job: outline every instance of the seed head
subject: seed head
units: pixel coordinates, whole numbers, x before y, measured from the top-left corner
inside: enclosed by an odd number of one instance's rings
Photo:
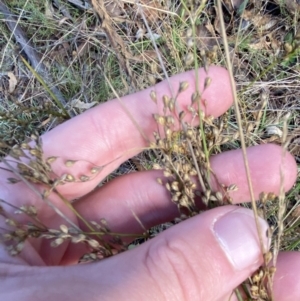
[[[15,178],[7,178],[8,182],[11,184],[15,184],[20,182],[22,180],[19,180]]]
[[[238,189],[237,185],[233,184],[232,184],[228,186],[227,190],[230,191],[237,191]]]
[[[60,225],[60,229],[63,233],[68,234],[68,227],[65,225]]]
[[[12,219],[9,219],[9,218],[5,220],[5,223],[10,226],[15,227],[17,227],[18,223],[17,225],[17,222]]]
[[[192,103],[193,105],[194,103],[199,101],[201,97],[198,92],[194,92],[192,95],[191,99]]]
[[[204,89],[205,89],[209,87],[212,81],[213,80],[209,77],[207,77],[205,78]]]
[[[77,236],[72,236],[71,240],[73,244],[74,243],[78,243],[82,242],[86,240],[86,236],[85,235],[80,233],[81,234],[75,235]]]
[[[85,182],[89,180],[90,178],[89,177],[85,175],[82,175],[79,177],[80,181]]]
[[[162,116],[158,114],[153,114],[153,116],[156,122],[161,125],[165,125],[166,120],[165,120],[164,116]]]
[[[223,202],[223,197],[222,193],[218,191],[219,192],[215,192],[217,193],[215,194],[217,199],[219,200],[217,201]]]
[[[182,121],[186,114],[186,112],[182,111],[179,113],[179,120]]]
[[[91,171],[89,171],[93,174],[94,174],[98,173],[101,169],[101,167],[95,167],[91,168]]]
[[[48,157],[46,160],[47,163],[50,164],[51,164],[56,161],[58,157],[54,156],[50,156],[52,157]]]
[[[171,186],[172,190],[177,191],[179,191],[179,182],[175,181],[174,180],[171,184]]]
[[[162,168],[158,163],[154,163],[152,167],[154,170],[161,170]]]
[[[188,52],[184,59],[185,64],[188,66],[190,66],[194,61],[194,57],[193,53],[189,52],[189,54]]]
[[[178,93],[180,93],[184,91],[189,87],[189,83],[185,81],[180,83]]]
[[[36,148],[31,148],[33,149],[30,149],[29,153],[33,156],[37,158],[40,158],[42,154],[41,155],[41,151]]]
[[[273,257],[272,252],[268,251],[268,252],[264,254],[264,260],[266,264],[270,263],[270,261],[271,261]]]
[[[49,189],[45,190],[44,191],[42,194],[43,199],[47,199],[49,196],[51,192],[51,190]]]
[[[21,146],[22,149],[26,150],[30,150],[31,148],[29,144],[27,143],[22,143]]]
[[[169,108],[170,112],[173,112],[175,108],[175,99],[173,98],[171,98],[169,104]]]
[[[32,140],[37,142],[38,140],[38,135],[34,134],[31,134],[31,138]]]
[[[174,117],[170,115],[166,117],[166,121],[167,125],[173,125],[175,122]]]
[[[69,174],[67,174],[65,180],[65,181],[70,182],[74,182],[75,181],[75,177],[73,175]]]
[[[19,160],[21,156],[22,157],[26,157],[26,156],[23,150],[17,146],[16,146],[12,148],[9,154],[12,157]]]
[[[192,138],[194,137],[194,133],[192,129],[188,129],[185,134],[186,134],[186,137],[191,139]]]
[[[170,191],[171,191],[171,188],[169,183],[166,183],[165,185],[167,190]]]
[[[97,240],[93,239],[88,239],[90,240],[87,240],[88,245],[94,249],[98,249],[100,246],[99,242]]]
[[[169,108],[170,99],[166,94],[165,96],[164,94],[163,99],[164,108]]]
[[[68,160],[65,162],[65,166],[68,167],[72,167],[77,161],[78,160]]]
[[[53,247],[57,247],[63,243],[64,241],[64,239],[60,237],[58,238],[56,238],[56,239],[52,241],[50,245]]]
[[[153,89],[150,93],[150,97],[153,101],[153,102],[157,104],[157,96],[155,91]]]

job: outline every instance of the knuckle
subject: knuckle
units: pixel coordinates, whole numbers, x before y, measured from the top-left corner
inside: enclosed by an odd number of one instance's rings
[[[172,300],[199,300],[201,296],[201,289],[197,280],[196,271],[197,267],[193,265],[192,260],[191,251],[186,242],[179,238],[169,238],[163,234],[161,237],[157,237],[157,240],[149,246],[145,258],[145,266],[149,275],[153,278],[154,282],[159,286],[162,293],[166,300],[170,300],[170,296],[172,296]]]

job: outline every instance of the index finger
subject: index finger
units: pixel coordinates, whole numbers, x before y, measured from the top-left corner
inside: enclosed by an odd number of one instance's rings
[[[54,165],[54,169],[57,174],[71,173],[76,177],[90,173],[91,166],[105,166],[98,177],[82,184],[71,183],[60,187],[60,191],[67,199],[74,199],[86,194],[96,186],[100,180],[110,173],[123,162],[140,152],[147,144],[136,125],[140,127],[147,138],[151,139],[157,126],[152,114],[162,112],[162,100],[163,95],[171,96],[168,81],[163,81],[154,87],[123,97],[122,101],[135,122],[130,118],[117,98],[100,105],[60,125],[42,136],[44,153],[45,157],[56,156],[60,158]],[[203,92],[202,97],[205,101],[205,111],[207,115],[220,116],[232,105],[232,95],[230,86],[229,75],[224,68],[211,66],[206,74],[203,68],[198,70],[199,90]],[[189,83],[189,87],[179,95],[178,102],[183,110],[190,104],[192,95],[195,91],[195,71],[189,71],[172,77],[169,81],[175,92],[177,91],[180,83],[185,81]],[[62,163],[66,160],[79,160],[70,170]],[[158,101],[158,106],[151,99],[150,94],[151,90],[155,90]],[[206,76],[211,78],[211,85],[204,91],[204,84]]]
[[[88,173],[91,166],[82,161],[86,160],[96,165],[105,167],[100,176],[102,178],[109,174],[123,162],[140,152],[143,147],[147,146],[147,143],[118,100],[114,99],[96,107],[54,129],[42,137],[46,156],[58,156],[65,160],[69,159],[80,160],[72,170],[72,174]],[[162,110],[162,95],[170,95],[169,87],[167,81],[163,81],[156,86],[134,94],[123,97],[122,100],[130,114],[146,136],[150,139],[157,127],[152,115]],[[211,78],[211,84],[203,93],[202,98],[206,100],[206,114],[218,117],[228,109],[232,103],[232,96],[228,74],[225,69],[218,67],[210,67],[207,75],[203,69],[199,70],[200,91],[204,90],[204,81],[207,76]],[[180,82],[187,81],[190,87],[178,96],[178,102],[184,110],[191,102],[191,97],[195,90],[195,70],[174,76],[169,81],[176,92]],[[95,187],[95,182],[91,181],[75,187],[68,185],[63,188],[65,193],[71,197],[79,197]],[[151,90],[156,90],[158,105],[153,102],[150,97]],[[68,171],[61,165],[57,167],[61,173]],[[101,178],[96,178],[98,183]]]

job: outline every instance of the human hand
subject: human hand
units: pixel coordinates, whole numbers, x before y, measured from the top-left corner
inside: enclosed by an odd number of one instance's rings
[[[172,227],[146,243],[131,250],[96,263],[73,265],[85,250],[75,245],[64,244],[55,249],[50,247],[48,241],[28,241],[20,256],[12,258],[0,244],[0,262],[1,300],[81,300],[202,300],[219,301],[228,300],[233,290],[256,270],[263,262],[254,221],[251,211],[233,206],[224,206],[206,212]],[[81,161],[72,167],[72,173],[76,175],[88,172],[86,161],[105,167],[96,179],[82,183],[70,183],[60,187],[60,193],[70,200],[80,198],[74,205],[77,211],[88,220],[106,219],[113,231],[125,233],[143,232],[133,212],[146,228],[176,217],[178,210],[163,187],[157,184],[156,179],[160,174],[159,170],[134,173],[117,178],[101,188],[93,191],[98,182],[128,158],[136,154],[147,144],[116,99],[98,106],[63,124],[42,136],[45,156],[58,156],[63,159],[72,159]],[[285,191],[289,190],[295,181],[297,170],[293,157],[288,153],[283,159],[281,148],[274,145],[261,145],[247,149],[255,196],[264,191],[278,193],[280,185],[280,167],[282,163]],[[236,184],[240,189],[232,194],[234,204],[250,201],[241,151],[235,150],[211,157],[211,165],[220,182],[226,184]],[[2,169],[0,184],[0,198],[18,207],[29,201],[37,207],[40,219],[50,228],[54,229],[65,223],[23,183],[8,184],[6,179],[12,175]],[[274,286],[275,301],[300,300],[300,288],[298,281],[300,274],[300,254],[295,252],[280,253]],[[218,117],[232,105],[232,96],[227,72],[222,68],[210,67],[209,72],[212,82],[202,95],[206,100],[206,114]],[[124,103],[147,137],[151,137],[156,125],[151,115],[158,109],[149,96],[150,89],[123,98]],[[80,224],[76,218],[54,193],[50,199],[72,222]],[[172,77],[171,82],[175,88],[183,81],[194,82],[194,71]],[[179,96],[178,100],[183,107],[188,104],[194,88],[192,84]],[[158,99],[169,92],[165,81],[155,87]],[[67,171],[66,167],[58,162],[53,165],[58,175]],[[267,231],[267,224],[261,219],[262,234]],[[201,88],[205,77],[204,71],[200,70]],[[264,244],[268,246],[268,239],[263,235]],[[0,217],[0,223],[4,224],[4,218]]]

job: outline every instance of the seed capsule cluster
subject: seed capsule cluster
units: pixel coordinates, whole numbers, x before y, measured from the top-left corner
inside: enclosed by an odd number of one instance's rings
[[[162,162],[153,164],[153,169],[162,169],[166,182],[158,178],[158,183],[164,185],[171,195],[171,200],[181,209],[186,209],[193,214],[198,211],[195,205],[196,196],[200,196],[202,201],[209,207],[231,203],[230,192],[237,190],[237,188],[234,184],[227,187],[218,182],[210,166],[209,159],[210,155],[216,153],[221,146],[238,138],[238,132],[228,135],[226,131],[226,126],[222,118],[216,120],[211,116],[205,116],[204,112],[205,108],[204,101],[201,97],[200,93],[194,92],[191,96],[191,101],[186,111],[177,111],[177,100],[179,95],[188,89],[189,85],[188,82],[180,82],[175,98],[166,95],[162,96],[163,114],[154,114],[153,116],[158,126],[158,130],[153,133],[154,141],[150,143],[151,148],[158,152]],[[157,105],[158,101],[155,91],[151,91],[150,97]],[[204,90],[210,85],[211,79],[206,77]],[[211,188],[212,178],[217,183],[218,187],[213,189]],[[192,126],[192,123],[197,120],[200,122],[200,126],[196,127]],[[193,121],[187,121],[189,117]]]
[[[0,239],[6,244],[6,248],[12,256],[16,256],[23,250],[26,240],[31,238],[51,240],[50,246],[57,247],[66,242],[77,244],[82,243],[86,245],[90,251],[82,257],[79,261],[84,261],[97,260],[111,256],[127,249],[127,244],[122,241],[121,234],[111,232],[104,219],[99,222],[91,221],[86,221],[74,208],[71,202],[65,199],[57,190],[58,186],[89,181],[98,175],[101,171],[103,167],[94,165],[87,161],[89,175],[81,174],[77,177],[72,173],[72,169],[79,160],[68,159],[64,161],[59,157],[53,156],[46,158],[44,156],[42,140],[37,134],[32,134],[30,141],[15,146],[10,149],[9,156],[2,161],[7,165],[7,170],[18,173],[18,177],[11,177],[7,179],[10,184],[15,184],[24,180],[34,184],[40,184],[34,187],[36,188],[41,197],[41,201],[49,205],[52,209],[69,223],[68,226],[64,224],[60,225],[59,229],[52,229],[47,227],[40,218],[39,213],[36,207],[32,205],[24,205],[17,207],[4,200],[0,200],[0,213],[5,219],[6,224],[9,228],[0,235]],[[90,230],[86,231],[81,229],[64,215],[55,204],[51,202],[50,194],[56,194],[85,225]],[[60,159],[68,171],[61,174],[56,173],[53,166]],[[1,202],[7,208],[14,208],[13,214],[22,215],[22,218],[14,217],[1,206]],[[143,233],[139,236],[143,237]]]

